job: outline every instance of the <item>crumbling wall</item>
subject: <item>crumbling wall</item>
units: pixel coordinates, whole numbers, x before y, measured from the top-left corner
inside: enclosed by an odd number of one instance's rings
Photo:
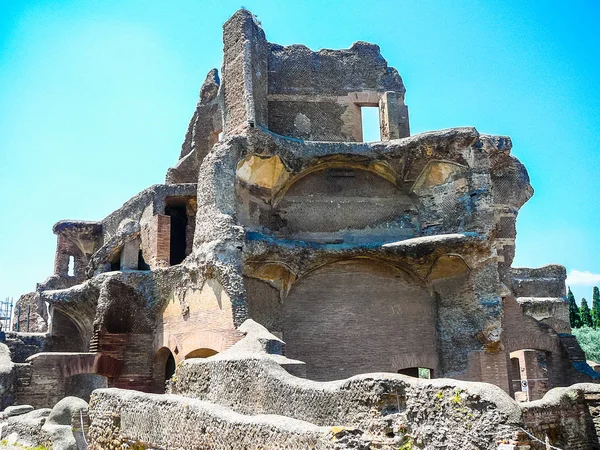
[[[164,215],[168,202],[178,198],[184,203],[193,198],[196,188],[196,184],[175,184],[173,185],[154,185],[138,194],[104,219],[102,223],[104,244],[94,253],[87,268],[88,277],[112,270],[129,269],[152,269],[169,265],[169,255],[168,248],[170,240],[170,228],[162,223],[159,219],[170,219]],[[122,259],[122,252],[133,243],[135,248],[128,250],[132,253],[125,265]],[[150,267],[141,267],[139,263],[139,256],[137,250],[141,250],[142,265],[147,263]]]
[[[187,445],[191,442],[203,442],[207,448],[228,448],[241,442],[248,448],[295,446],[301,448],[367,448],[396,449],[404,445],[414,448],[467,448],[496,449],[501,442],[518,448],[543,449],[547,443],[564,448],[598,448],[598,440],[589,408],[594,407],[593,396],[597,387],[581,385],[562,390],[558,396],[552,393],[542,400],[519,406],[497,387],[481,383],[468,383],[450,380],[418,380],[400,375],[386,374],[361,375],[345,380],[323,383],[300,379],[290,375],[269,358],[232,356],[190,361],[180,366],[173,387],[186,397],[177,395],[157,396],[111,389],[95,391],[90,406],[90,440],[98,449],[107,438],[144,446]],[[253,440],[243,441],[245,432],[251,434]],[[263,439],[267,433],[271,441],[266,445]],[[189,428],[196,423],[204,423],[202,427]],[[297,441],[290,441],[290,430]]]
[[[274,445],[280,448],[309,448],[320,449],[331,448],[329,430],[309,424],[284,418],[268,416],[250,418],[204,402],[170,395],[141,394],[134,391],[104,390],[95,391],[91,401],[90,417],[91,423],[88,434],[90,449],[103,450],[109,445],[133,447],[142,449],[159,447],[224,449],[236,447],[250,449],[272,448]]]
[[[25,333],[10,332],[6,333],[6,340],[3,342],[9,347],[11,354],[11,360],[16,363],[22,363],[31,355],[44,351],[50,351],[54,346],[53,339],[49,337],[47,333]]]
[[[596,400],[600,391],[597,385],[589,384],[576,384],[567,388],[557,388],[550,391],[540,400],[521,404],[523,415],[523,427],[540,441],[531,442],[533,449],[543,449],[548,448],[542,443],[545,442],[556,447],[572,450],[591,450],[600,448],[599,436],[597,433],[598,421]]]
[[[377,45],[359,41],[348,50],[322,50],[314,52],[302,45],[282,46],[270,43],[268,91],[269,130],[281,135],[310,140],[323,141],[362,141],[361,106],[376,106],[384,109],[383,132],[382,141],[409,136],[408,111],[404,103],[405,89],[400,76],[396,70],[388,66]],[[393,101],[388,101],[393,96]]]
[[[86,269],[91,257],[94,253],[102,244],[102,227],[101,223],[96,222],[64,220],[56,223],[53,227],[53,231],[57,236],[57,243],[54,268],[54,276],[62,280],[66,288],[80,283],[86,279]]]
[[[249,126],[267,126],[267,70],[268,47],[264,32],[250,12],[246,10],[238,10],[223,26],[224,55],[222,72],[223,76],[220,93],[223,103],[223,131],[226,136],[231,136]]]
[[[31,292],[26,294],[21,295],[14,306],[13,313],[13,331],[37,333],[46,332],[48,327],[45,318],[41,313],[44,306],[40,300],[36,292]],[[12,331],[10,330],[2,330],[5,331]]]
[[[512,282],[511,287],[516,297],[560,298],[566,297],[566,270],[564,266],[556,265],[548,265],[538,268],[511,268],[510,273]]]
[[[49,330],[52,338],[52,346],[54,351],[63,351],[78,352],[87,351],[90,340],[93,334],[93,324],[101,288],[101,280],[91,280],[67,289],[55,291],[44,291],[40,292],[42,299],[50,304],[51,325]]]
[[[197,183],[199,165],[215,143],[219,141],[219,134],[222,129],[222,112],[217,96],[220,83],[217,69],[213,69],[208,73],[200,91],[200,97],[193,115],[188,127],[177,164],[166,173],[166,184]]]
[[[92,353],[72,353],[51,352],[47,353],[39,353],[28,358],[26,362],[16,366],[15,396],[15,404],[30,405],[36,408],[45,408],[53,406],[67,395],[75,392],[69,391],[73,386],[74,381],[71,377],[83,374],[98,374],[104,376],[111,377],[117,374],[119,368],[115,361],[109,357]],[[89,397],[91,390],[97,386],[96,380],[89,378],[87,387],[80,384],[77,392]]]

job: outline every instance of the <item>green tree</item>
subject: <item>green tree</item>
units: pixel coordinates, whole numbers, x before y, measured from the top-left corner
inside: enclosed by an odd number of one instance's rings
[[[592,309],[593,327],[596,329],[600,328],[600,292],[598,287],[594,285],[593,290],[593,300]]]
[[[586,355],[587,359],[591,360],[595,362],[600,363],[600,330],[596,330],[586,327],[575,329],[574,328],[573,333]]]
[[[593,323],[591,311],[585,298],[584,297],[581,301],[580,312],[581,322],[583,326],[585,326],[593,328]]]
[[[569,316],[571,328],[580,328],[582,325],[581,321],[580,312],[573,294],[569,287],[568,292]]]

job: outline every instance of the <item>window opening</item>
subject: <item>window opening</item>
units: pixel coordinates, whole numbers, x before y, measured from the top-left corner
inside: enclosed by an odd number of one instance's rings
[[[69,256],[68,270],[67,275],[72,277],[73,275],[74,277],[74,258],[73,256]]]
[[[397,372],[404,375],[414,377],[414,378],[431,379],[433,378],[433,369],[417,367],[409,367],[411,368],[399,369]]]
[[[362,142],[376,142],[381,140],[380,120],[379,113],[379,108],[375,106],[361,106]]]

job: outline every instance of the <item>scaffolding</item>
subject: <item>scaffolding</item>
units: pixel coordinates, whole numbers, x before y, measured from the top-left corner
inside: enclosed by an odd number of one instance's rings
[[[13,307],[13,299],[8,297],[3,301],[0,300],[0,332],[5,332],[11,330],[12,315]]]

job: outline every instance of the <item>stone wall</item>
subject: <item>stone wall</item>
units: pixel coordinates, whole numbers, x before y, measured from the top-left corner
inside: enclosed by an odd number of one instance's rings
[[[510,272],[512,279],[512,289],[516,297],[566,298],[566,270],[564,266],[556,265],[548,265],[538,268],[511,268]]]
[[[380,53],[378,46],[364,42],[357,42],[351,48],[344,50],[332,50],[326,49],[314,52],[302,45],[282,46],[270,43],[269,62],[268,98],[269,116],[268,128],[278,134],[303,139],[321,141],[362,141],[361,106],[373,106],[382,108],[382,140],[409,136],[408,111],[404,103],[405,88],[397,71],[389,66]]]
[[[16,396],[16,404],[32,405],[36,408],[46,408],[54,406],[57,402],[67,395],[67,379],[72,375],[77,375],[83,373],[95,373],[94,364],[97,358],[96,354],[54,353],[39,353],[27,359],[26,363],[17,365]]]
[[[47,331],[47,323],[43,316],[39,310],[40,306],[38,300],[38,296],[36,292],[32,292],[20,296],[15,304],[12,312],[13,316],[13,330],[2,330],[5,331],[17,331],[27,333],[42,333]]]
[[[267,358],[252,358],[239,356],[226,358],[213,357],[205,361],[188,361],[179,367],[173,386],[183,395],[151,395],[112,389],[95,391],[90,406],[90,439],[94,448],[102,448],[103,443],[113,439],[130,444],[136,443],[144,449],[170,445],[196,449],[191,443],[200,443],[199,448],[229,448],[243,444],[244,448],[377,448],[381,449],[414,448],[465,448],[496,449],[502,442],[514,448],[545,450],[545,442],[566,449],[599,449],[591,410],[597,409],[597,387],[593,385],[578,385],[571,388],[551,391],[544,399],[520,406],[494,385],[447,380],[418,380],[400,375],[386,374],[361,375],[345,380],[323,383],[293,377]]]
[[[54,341],[45,333],[24,333],[10,332],[6,334],[6,341],[4,342],[10,350],[11,354],[11,360],[16,363],[21,363],[34,354],[44,351],[50,351],[54,346]]]
[[[523,418],[523,427],[540,440],[560,448],[572,450],[584,450],[600,449],[599,435],[600,423],[598,415],[598,401],[600,390],[597,385],[589,384],[577,384],[567,388],[557,388],[550,391],[540,400],[522,404]],[[532,449],[546,449],[545,445],[538,441],[533,441]]]
[[[168,395],[156,395],[109,389],[110,390],[96,390],[91,401],[89,415],[91,422],[88,433],[89,448],[95,450],[105,450],[111,448],[133,447],[138,449],[157,448],[216,449],[242,448],[255,450],[267,448],[306,448],[321,449],[332,448],[331,443],[332,436],[328,429],[303,422],[274,416],[249,417],[241,415],[205,402]]]

